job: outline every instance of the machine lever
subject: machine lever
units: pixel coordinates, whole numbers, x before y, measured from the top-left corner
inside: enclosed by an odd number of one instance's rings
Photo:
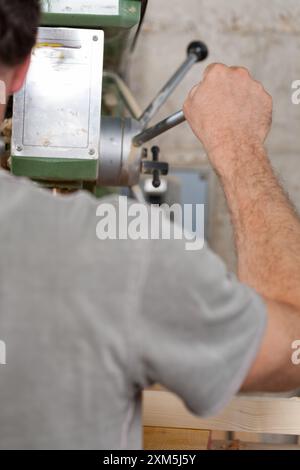
[[[167,131],[173,128],[186,121],[183,111],[179,111],[174,114],[163,120],[152,127],[145,130],[140,133],[133,138],[133,145],[138,147],[157,137]]]
[[[206,59],[208,55],[208,49],[206,45],[202,42],[198,41],[194,41],[188,46],[187,53],[187,57],[183,64],[179,68],[157,95],[153,101],[147,108],[142,115],[139,120],[142,128],[145,129],[151,120],[160,109],[175,89],[180,83],[191,68],[195,64]]]

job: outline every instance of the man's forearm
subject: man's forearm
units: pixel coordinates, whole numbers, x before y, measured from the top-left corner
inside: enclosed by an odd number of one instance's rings
[[[299,338],[300,328],[299,314],[300,308],[300,224],[298,216],[275,176],[265,150],[262,146],[245,144],[238,147],[234,145],[224,151],[224,161],[226,165],[220,164],[219,172],[231,213],[234,227],[238,259],[238,273],[241,281],[251,286],[265,298],[268,314],[268,325],[262,346],[244,384],[243,391],[260,391],[279,392],[299,388],[299,370],[292,362],[292,351],[291,346],[295,340]]]
[[[231,212],[235,233],[238,258],[238,269],[240,279],[255,289],[264,298],[268,320],[266,332],[259,352],[245,383],[245,390],[278,391],[299,386],[299,369],[293,363],[291,357],[293,341],[300,338],[300,222],[293,208],[275,176],[263,146],[271,127],[273,106],[272,99],[260,83],[254,80],[246,69],[239,67],[230,67],[220,64],[213,64],[206,69],[202,82],[191,91],[184,105],[184,111],[191,128],[202,143],[208,154],[212,165],[219,174]]]
[[[240,280],[251,286],[267,298],[300,307],[300,222],[295,210],[280,185],[273,171],[265,150],[262,146],[250,145],[246,143],[238,146],[233,143],[230,147],[218,148],[214,152],[223,152],[224,165],[220,165],[218,171],[226,196],[232,217],[234,227],[238,259],[238,272]]]

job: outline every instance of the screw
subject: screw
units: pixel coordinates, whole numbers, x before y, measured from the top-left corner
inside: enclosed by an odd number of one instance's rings
[[[23,148],[21,145],[18,145],[16,148],[17,151],[20,152],[24,149]]]
[[[97,42],[98,40],[98,36],[94,35],[96,36],[93,36],[93,41]]]
[[[153,175],[153,180],[152,184],[154,188],[158,189],[160,186],[161,185],[160,174],[158,170],[154,170]]]
[[[155,162],[159,161],[160,148],[157,146],[153,146],[151,150],[152,152],[153,157],[153,161]]]
[[[90,149],[89,151],[89,155],[92,155],[90,156],[95,155],[96,151],[95,153],[95,149]]]

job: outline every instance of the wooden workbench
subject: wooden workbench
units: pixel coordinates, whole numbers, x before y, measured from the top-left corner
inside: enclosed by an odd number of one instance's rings
[[[144,394],[144,432],[146,449],[193,449],[222,448],[222,443],[215,443],[211,441],[211,431],[220,431],[243,432],[259,434],[275,434],[300,436],[300,398],[283,398],[240,396],[234,398],[224,411],[214,418],[202,419],[191,414],[185,407],[181,400],[173,394],[163,390],[146,390]],[[256,445],[252,444],[249,448],[270,448],[270,446]]]

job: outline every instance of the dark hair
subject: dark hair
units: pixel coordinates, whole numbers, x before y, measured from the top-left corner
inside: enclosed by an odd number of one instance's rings
[[[35,43],[40,14],[40,0],[0,0],[0,63],[9,66],[14,66],[20,64],[29,54]]]

